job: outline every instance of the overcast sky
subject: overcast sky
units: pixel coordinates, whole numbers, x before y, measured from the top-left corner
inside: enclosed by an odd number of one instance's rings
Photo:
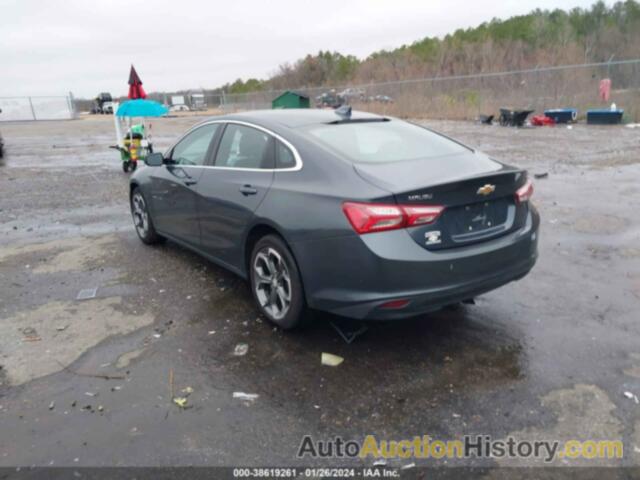
[[[363,58],[372,52],[384,48],[390,49],[429,36],[442,36],[457,29],[477,25],[494,17],[505,18],[540,8],[557,8],[588,7],[594,0],[283,0],[258,1],[237,0],[224,2],[185,0],[178,1],[110,0],[0,0],[0,96],[65,94],[70,91],[78,97],[93,97],[102,90],[117,95],[126,94],[129,65],[134,63],[147,91],[167,91],[199,87],[212,88],[239,78],[256,77],[265,78],[283,62],[292,62],[306,54],[329,49]]]

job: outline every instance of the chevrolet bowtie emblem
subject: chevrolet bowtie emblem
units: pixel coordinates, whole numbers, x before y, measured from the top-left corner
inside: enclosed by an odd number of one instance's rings
[[[478,189],[477,192],[478,195],[482,195],[485,196],[490,194],[494,192],[495,190],[495,185],[487,184]]]

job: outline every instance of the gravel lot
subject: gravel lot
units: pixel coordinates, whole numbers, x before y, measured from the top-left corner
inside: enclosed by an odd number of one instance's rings
[[[170,242],[156,248],[145,247],[135,236],[128,210],[128,177],[121,172],[118,154],[107,148],[114,140],[112,119],[97,116],[73,121],[0,124],[7,154],[0,175],[0,466],[32,465],[79,466],[126,465],[330,465],[336,462],[295,458],[302,437],[360,439],[369,432],[390,440],[427,434],[445,440],[473,433],[525,439],[623,439],[625,448],[624,460],[556,460],[557,465],[640,465],[640,406],[624,392],[640,395],[640,221],[640,130],[621,126],[519,129],[432,120],[424,123],[502,160],[549,176],[535,181],[534,200],[542,216],[539,262],[527,278],[478,298],[476,303],[402,322],[378,323],[348,346],[329,324],[337,319],[322,315],[308,331],[290,334],[276,330],[258,316],[246,285],[237,278]],[[156,147],[166,147],[198,117],[162,118],[153,124]],[[473,459],[448,462],[469,465],[541,465],[533,460],[503,461]],[[345,363],[335,368],[320,366],[321,352],[341,355]],[[188,409],[181,409],[170,400],[188,386]],[[98,287],[96,299],[76,301],[79,290]],[[233,398],[233,391],[259,394],[253,402]],[[238,343],[248,344],[246,356],[233,355]],[[361,465],[361,460],[344,460],[343,464]],[[410,462],[393,460],[391,466]]]

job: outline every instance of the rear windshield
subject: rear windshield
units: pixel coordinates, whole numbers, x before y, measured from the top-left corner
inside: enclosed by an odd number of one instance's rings
[[[372,163],[393,162],[456,154],[469,151],[466,147],[421,127],[405,122],[392,120],[377,122],[360,122],[314,125],[304,128],[307,132],[326,146],[345,156],[355,162],[362,163]]]

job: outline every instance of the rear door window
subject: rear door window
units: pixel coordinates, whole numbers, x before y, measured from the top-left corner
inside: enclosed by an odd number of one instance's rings
[[[216,155],[215,166],[231,168],[270,169],[274,168],[274,148],[272,136],[260,130],[247,126],[235,124],[228,124],[225,129]]]

